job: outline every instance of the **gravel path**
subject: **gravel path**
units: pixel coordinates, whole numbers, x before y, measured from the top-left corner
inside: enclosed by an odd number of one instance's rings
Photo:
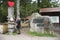
[[[0,34],[0,40],[59,40],[59,37],[43,37],[31,36],[23,34],[17,35],[6,35]]]

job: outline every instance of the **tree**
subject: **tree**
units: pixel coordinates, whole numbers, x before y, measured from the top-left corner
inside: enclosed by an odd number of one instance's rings
[[[37,6],[40,7],[40,1],[42,0],[37,0]]]
[[[51,2],[51,7],[59,7],[58,1],[54,1],[56,2]]]
[[[8,19],[6,19],[7,15],[7,0],[3,1],[5,0],[3,0],[2,4],[0,4],[0,22],[4,22]]]
[[[20,5],[20,0],[17,0],[17,18],[20,18],[20,13],[19,9]]]
[[[25,17],[30,15],[37,10],[37,3],[35,2],[31,3],[31,0],[21,0],[20,3],[21,1],[20,6],[20,11],[21,17]]]
[[[40,4],[40,8],[44,8],[51,7],[51,5],[50,0],[41,0]]]
[[[30,4],[31,0],[21,0],[20,3],[21,1],[20,6],[21,10],[20,8],[21,16],[22,17],[26,17],[28,15],[28,11],[27,11],[30,7],[31,9],[31,2]],[[28,7],[28,8],[27,9],[27,7]]]
[[[54,7],[59,7],[58,1],[51,2],[51,0],[37,0],[38,2],[38,6],[41,8],[49,8],[53,6]]]

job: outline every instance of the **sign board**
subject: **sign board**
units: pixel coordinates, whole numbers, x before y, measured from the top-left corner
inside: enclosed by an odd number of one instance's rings
[[[54,23],[59,23],[59,16],[50,16],[51,22]]]
[[[15,3],[10,1],[8,1],[8,5],[11,7],[13,7]]]

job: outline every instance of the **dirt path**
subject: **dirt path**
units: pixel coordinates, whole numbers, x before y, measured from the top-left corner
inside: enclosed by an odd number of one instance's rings
[[[24,34],[16,35],[6,35],[0,34],[0,40],[59,40],[59,37],[41,37],[33,36],[29,36]]]
[[[60,37],[42,37],[32,36],[25,34],[26,30],[28,31],[30,29],[23,29],[21,34],[19,35],[6,35],[0,34],[0,40],[60,40]]]

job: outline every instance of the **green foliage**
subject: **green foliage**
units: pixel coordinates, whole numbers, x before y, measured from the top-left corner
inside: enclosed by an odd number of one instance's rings
[[[40,8],[46,8],[55,7],[59,7],[58,1],[52,2],[50,1],[52,0],[41,0],[40,4]]]
[[[43,8],[51,7],[50,0],[42,0],[42,2],[40,2],[40,7]]]
[[[58,1],[54,2],[51,3],[52,7],[59,7]]]
[[[7,0],[3,0],[3,2],[4,3],[0,4],[1,5],[0,8],[0,22],[2,22],[6,21],[7,13]]]
[[[31,0],[21,0],[20,7],[20,13],[21,17],[23,17],[30,16],[32,13],[37,11],[37,3],[35,2],[31,3]]]
[[[60,6],[59,5],[58,2],[51,2],[53,3],[49,2],[52,0],[41,0],[43,2],[40,2],[40,0],[37,0],[39,2],[37,3],[35,2],[31,3],[32,0],[20,0],[20,17],[23,18],[27,16],[30,16],[33,12],[37,12],[38,10],[38,9],[42,8],[53,7],[51,6],[56,7]],[[7,17],[8,13],[8,3],[7,5],[8,0],[3,0],[3,2],[4,3],[0,4],[0,14],[1,18],[0,16],[0,22],[4,22],[2,21],[7,20],[5,18]],[[10,0],[15,2],[14,11],[15,16],[16,14],[16,4],[17,0]]]

